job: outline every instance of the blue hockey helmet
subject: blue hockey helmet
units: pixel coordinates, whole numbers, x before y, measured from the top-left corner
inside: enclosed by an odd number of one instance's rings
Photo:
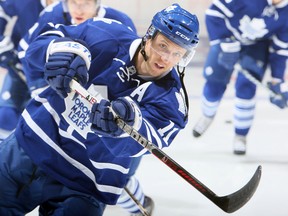
[[[151,25],[148,30],[146,36],[153,38],[158,31],[173,42],[186,49],[187,53],[179,63],[179,65],[184,67],[188,65],[195,53],[195,48],[199,41],[199,22],[197,16],[180,7],[180,5],[176,3],[155,14],[155,16],[153,17]]]

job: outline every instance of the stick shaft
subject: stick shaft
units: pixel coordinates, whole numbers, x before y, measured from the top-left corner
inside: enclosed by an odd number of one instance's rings
[[[150,215],[144,207],[140,202],[130,191],[127,187],[124,187],[124,189],[126,192],[130,197],[137,205],[139,209],[144,216],[150,216]]]
[[[272,91],[269,87],[258,80],[250,73],[246,70],[242,68],[239,64],[236,64],[234,68],[239,72],[241,72],[249,81],[253,83],[257,86],[259,86],[266,90],[269,93],[273,96],[277,96],[277,94],[274,94],[276,93]]]
[[[180,176],[187,182],[195,188],[206,197],[225,212],[231,213],[237,210],[247,203],[253,195],[257,188],[260,180],[261,174],[261,166],[259,166],[253,176],[247,184],[243,187],[237,191],[231,194],[225,196],[219,197],[211,190],[206,186],[165,153],[136,130],[132,127],[124,122],[123,120],[116,116],[115,120],[118,126],[132,138],[145,148],[162,162],[172,169],[176,173]],[[94,98],[85,88],[83,88],[80,84],[73,79],[70,84],[71,89],[73,90],[92,104],[98,101]]]

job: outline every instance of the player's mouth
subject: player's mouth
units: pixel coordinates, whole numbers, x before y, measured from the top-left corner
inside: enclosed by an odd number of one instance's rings
[[[158,69],[160,70],[164,68],[165,66],[161,64],[157,63],[154,63],[154,66]]]
[[[83,22],[84,20],[84,18],[80,17],[76,17],[75,19],[79,22]]]

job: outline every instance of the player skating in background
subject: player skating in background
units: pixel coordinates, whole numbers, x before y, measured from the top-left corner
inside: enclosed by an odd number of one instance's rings
[[[21,62],[22,63],[28,86],[32,96],[36,94],[40,91],[47,86],[47,82],[43,78],[43,73],[34,73],[26,72],[26,64],[25,55],[30,43],[36,38],[41,30],[46,24],[50,22],[55,24],[59,24],[68,25],[75,24],[77,25],[85,21],[90,18],[94,17],[101,18],[106,18],[118,20],[130,28],[137,33],[136,27],[130,17],[126,14],[113,8],[101,4],[101,0],[61,0],[58,4],[53,7],[46,10],[43,14],[21,41],[20,41],[18,49],[19,54],[18,55]]]
[[[44,78],[42,73],[37,73],[28,69],[26,65],[25,56],[30,43],[36,38],[43,27],[50,22],[56,24],[70,25],[73,24],[77,25],[80,24],[88,19],[93,17],[114,19],[121,22],[132,30],[137,34],[136,28],[130,17],[124,13],[113,8],[101,4],[101,0],[63,0],[52,8],[51,7],[44,11],[42,15],[25,36],[19,43],[19,52],[18,56],[21,61],[29,89],[31,92],[32,97],[34,97],[46,88],[47,88],[48,84]],[[140,185],[137,179],[134,177],[131,178],[127,187],[146,209],[151,214],[154,204],[153,200],[144,194]],[[119,200],[118,205],[122,207],[132,214],[135,215],[141,214],[139,208],[133,200],[123,190],[123,194]],[[136,157],[132,159],[129,176],[133,176],[140,162],[141,157]],[[40,213],[48,212],[51,205],[54,205],[52,200],[41,205],[39,209]],[[77,208],[81,208],[81,203],[79,203]]]
[[[183,81],[183,68],[192,60],[198,40],[199,23],[197,17],[182,8],[177,4],[173,4],[155,15],[145,37],[140,38],[130,28],[114,20],[106,19],[89,20],[77,26],[47,25],[42,31],[42,35],[31,43],[26,53],[27,67],[35,73],[42,73],[50,86],[31,100],[23,113],[15,132],[2,142],[0,149],[0,184],[7,187],[0,187],[0,207],[1,214],[24,214],[44,202],[57,200],[57,205],[49,206],[56,212],[65,209],[72,215],[102,215],[106,204],[115,204],[128,181],[131,157],[138,157],[148,152],[119,128],[113,119],[110,107],[125,121],[154,143],[160,148],[168,147],[180,130],[186,126],[188,118],[187,95]],[[92,106],[77,94],[67,97],[70,91],[69,83],[74,78],[93,94],[98,86],[103,87],[109,100],[103,99]],[[67,205],[71,199],[84,204],[87,208],[73,209],[73,205]],[[11,154],[15,155],[11,161]],[[10,172],[13,168],[16,172]],[[41,193],[41,198],[37,197]]]
[[[23,78],[23,74],[21,65],[17,56],[17,47],[21,38],[25,35],[28,30],[37,20],[41,11],[48,5],[56,1],[51,0],[47,1],[39,0],[27,0],[23,1],[19,0],[8,0],[4,1],[0,1],[0,66],[8,71],[6,72],[2,87],[1,85],[0,87],[0,142],[10,134],[15,128],[19,118],[27,102],[30,98],[30,94]]]
[[[288,23],[286,17],[288,13],[288,0],[275,0],[271,1],[263,0],[259,1],[241,0],[226,1],[222,0],[215,0],[206,12],[206,22],[210,43],[210,49],[205,64],[203,73],[206,80],[203,88],[202,99],[202,116],[193,128],[193,135],[197,137],[201,136],[211,124],[215,116],[224,93],[229,82],[235,65],[237,62],[252,75],[261,82],[267,66],[270,66],[272,79],[268,87],[281,96],[280,98],[273,96],[270,97],[271,102],[282,108],[286,107],[288,97],[287,88],[285,89],[284,77],[288,52]],[[255,95],[256,93],[256,85],[248,80],[243,74],[239,73],[238,74],[235,86],[236,94],[234,118],[235,136],[233,144],[233,152],[236,154],[246,154],[246,137],[251,127],[253,121],[256,103]]]

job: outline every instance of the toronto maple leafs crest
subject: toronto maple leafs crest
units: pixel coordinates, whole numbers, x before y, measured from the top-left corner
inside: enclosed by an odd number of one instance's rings
[[[184,93],[183,89],[181,87],[180,92],[181,93],[175,92],[175,95],[177,99],[179,107],[178,110],[182,113],[184,114],[182,115],[187,115],[187,107],[185,102]]]

